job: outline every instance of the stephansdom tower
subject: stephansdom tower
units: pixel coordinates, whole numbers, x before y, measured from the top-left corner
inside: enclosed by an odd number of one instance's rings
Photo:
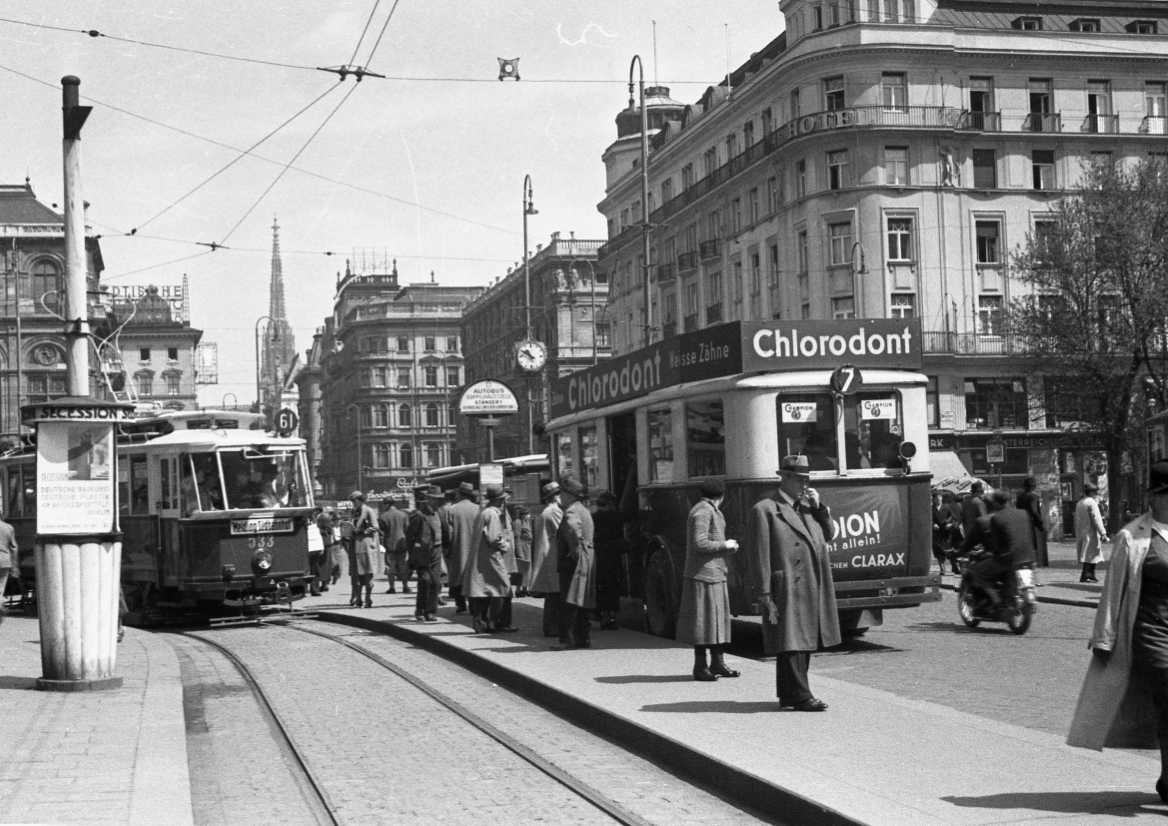
[[[273,242],[271,267],[269,321],[266,329],[263,333],[262,358],[263,368],[261,378],[261,411],[270,414],[279,408],[282,389],[297,354],[292,329],[287,320],[280,248],[278,222],[273,221]]]

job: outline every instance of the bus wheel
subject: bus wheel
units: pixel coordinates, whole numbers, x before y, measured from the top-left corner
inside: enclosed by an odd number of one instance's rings
[[[646,571],[645,602],[646,622],[649,631],[652,635],[669,638],[674,638],[676,631],[676,613],[674,605],[672,582],[665,565],[660,554],[656,554],[651,558]]]

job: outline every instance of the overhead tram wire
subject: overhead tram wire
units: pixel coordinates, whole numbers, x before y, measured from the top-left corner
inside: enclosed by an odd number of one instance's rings
[[[313,133],[309,137],[288,163],[284,165],[275,178],[264,191],[224,237],[220,245],[225,244],[230,237],[280,180],[292,165],[308,147],[320,132],[345,103],[358,87],[354,84],[337,105],[325,118]]]
[[[275,135],[338,87],[334,85],[329,87],[320,95],[247,149],[241,150],[237,156],[210,176],[159,212],[147,220],[131,230],[128,234],[133,235],[184,201],[245,157],[252,154],[252,151]]]
[[[378,49],[383,36],[398,5],[401,0],[395,0],[391,8],[387,17],[366,61],[366,65],[370,65]]]
[[[366,22],[348,65],[353,65],[355,61],[361,45],[376,13],[381,0],[375,0],[373,8]]]

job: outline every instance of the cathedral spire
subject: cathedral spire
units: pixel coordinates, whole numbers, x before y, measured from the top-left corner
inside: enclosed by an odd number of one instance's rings
[[[260,405],[261,412],[273,413],[281,407],[282,392],[296,354],[294,338],[291,327],[287,319],[278,223],[274,217],[270,282],[269,315],[270,319],[263,342],[263,376]]]

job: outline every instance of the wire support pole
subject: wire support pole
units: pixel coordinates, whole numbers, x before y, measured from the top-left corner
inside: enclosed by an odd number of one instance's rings
[[[635,107],[633,71],[635,67],[638,71],[638,83],[641,120],[641,153],[641,206],[642,228],[642,256],[643,330],[643,345],[648,346],[651,340],[650,285],[649,281],[650,267],[650,232],[648,200],[648,118],[645,97],[644,72],[643,63],[639,55],[634,55],[629,68],[629,108]]]
[[[90,397],[89,376],[89,337],[84,206],[81,183],[81,129],[92,108],[79,106],[79,78],[71,75],[62,78],[64,214],[66,338],[67,346],[67,377],[69,394],[78,397]]]

